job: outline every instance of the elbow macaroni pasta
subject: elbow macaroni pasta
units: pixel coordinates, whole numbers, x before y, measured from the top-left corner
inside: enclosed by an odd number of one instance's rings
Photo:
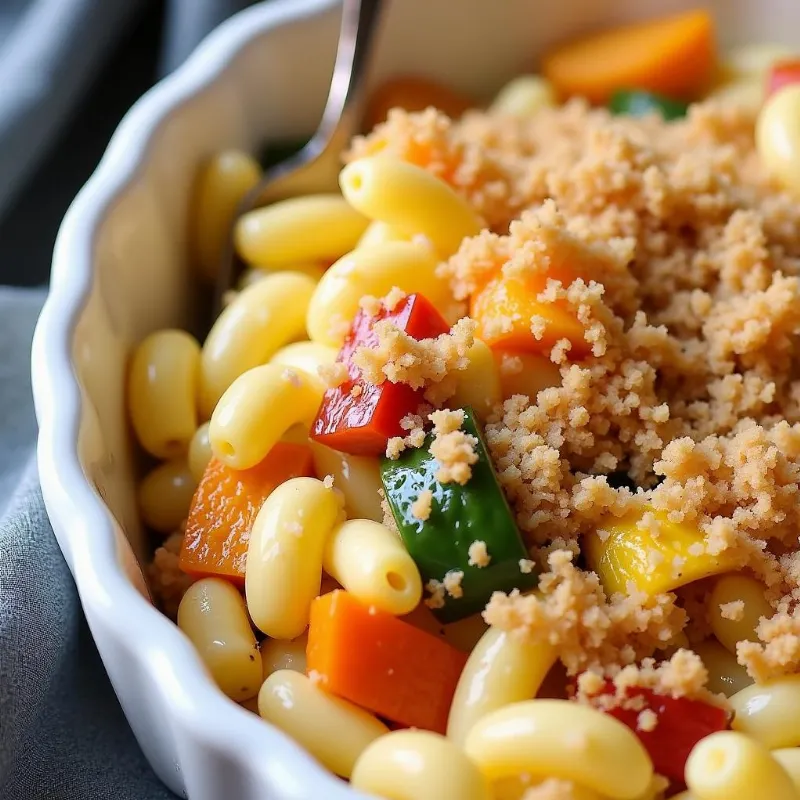
[[[245,575],[245,590],[248,610],[256,627],[268,636],[277,639],[294,639],[302,634],[308,625],[311,601],[319,594],[325,541],[342,514],[342,503],[339,493],[313,478],[294,478],[278,486],[266,500],[253,523],[248,548]]]
[[[791,779],[796,791],[800,794],[800,748],[796,747],[784,748],[771,751],[772,757],[783,767]]]
[[[387,223],[379,221],[372,221],[362,236],[354,249],[376,246],[395,241],[405,241],[410,238]]]
[[[164,462],[153,469],[143,478],[138,488],[138,506],[144,522],[155,531],[165,534],[175,532],[186,518],[197,483],[184,457]]]
[[[545,79],[539,76],[531,75],[523,75],[514,79],[504,86],[495,98],[489,109],[489,113],[523,117],[532,116],[542,109],[555,106],[557,98],[553,86]]]
[[[379,492],[382,488],[378,460],[371,457],[349,455],[333,449],[314,441],[310,441],[316,475],[332,475],[334,484],[344,495],[345,509],[349,518],[364,519],[382,522],[383,518]]]
[[[249,369],[264,364],[282,346],[304,334],[306,311],[316,285],[313,279],[300,273],[280,272],[271,275],[242,291],[220,315],[209,333],[202,350],[201,367],[201,406],[205,419],[209,418],[220,398],[234,380]]]
[[[712,631],[721,644],[735,655],[737,641],[759,641],[755,631],[760,618],[773,616],[774,611],[764,597],[764,585],[751,577],[737,574],[723,576],[716,581],[708,600],[708,613]],[[741,620],[726,619],[721,615],[720,605],[737,601],[745,603]]]
[[[800,746],[800,726],[797,722],[800,718],[800,675],[791,675],[763,684],[753,684],[735,694],[729,699],[735,713],[732,725],[733,729],[746,734],[771,749]]]
[[[494,406],[502,400],[499,375],[491,349],[481,340],[476,339],[467,354],[468,363],[467,368],[456,373],[456,390],[450,402],[453,408],[472,407],[481,420],[485,419]]]
[[[748,675],[745,668],[736,662],[736,657],[714,639],[710,639],[704,642],[694,645],[693,649],[701,659],[709,674],[707,687],[710,691],[730,696],[752,684],[753,680]]]
[[[219,578],[204,578],[191,585],[183,597],[178,610],[177,621],[179,627],[189,638],[221,690],[234,701],[244,701],[256,695],[262,682],[262,664],[256,640],[251,628],[244,601],[238,591],[229,583]]]
[[[234,230],[234,239],[237,252],[248,263],[256,267],[275,269],[296,263],[330,261],[353,249],[369,224],[368,220],[338,195],[309,195],[289,199],[248,212],[239,219]]]
[[[491,800],[492,796],[486,780],[470,759],[454,744],[438,734],[424,731],[401,730],[389,733],[369,745],[358,758],[352,773],[351,783],[354,788],[394,800]]]
[[[195,482],[199,483],[213,455],[209,439],[209,423],[207,421],[198,427],[189,445],[188,458],[188,463],[190,471]]]
[[[295,424],[310,422],[317,410],[321,397],[319,382],[302,372],[274,364],[267,364],[250,370],[237,378],[226,391],[215,408],[209,427],[209,439],[214,456],[235,469],[246,469],[261,462],[277,441]]]
[[[693,748],[686,765],[686,782],[693,796],[700,800],[754,800],[760,798],[775,800],[797,800],[798,796],[791,779],[779,762],[774,759],[763,745],[748,737],[732,731],[725,731],[715,733],[703,739]]]
[[[357,159],[345,167],[340,174],[339,180],[343,195],[348,202],[370,219],[385,222],[409,237],[419,233],[427,238],[442,257],[448,257],[457,251],[463,239],[477,235],[482,227],[482,222],[470,205],[446,183],[426,170],[403,160],[383,155]]]
[[[525,772],[544,777],[551,776],[574,781],[614,800],[633,800],[646,791],[653,777],[653,767],[647,752],[634,733],[615,719],[593,708],[562,700],[528,700],[507,705],[488,714],[477,721],[468,732],[464,745],[465,752],[474,761],[489,780],[493,781]]]
[[[330,267],[317,286],[308,308],[306,326],[310,340],[338,349],[343,342],[349,326],[359,309],[359,302],[365,295],[384,296],[395,286],[408,294],[420,291],[448,319],[452,318],[453,299],[447,281],[435,274],[438,260],[432,251],[424,245],[410,242],[391,242],[377,246],[360,248],[349,253]]]
[[[197,427],[197,397],[200,360],[200,347],[192,336],[180,330],[164,330],[148,335],[134,351],[128,378],[128,408],[133,428],[139,442],[146,451],[157,458],[166,459],[185,454]]]
[[[304,675],[290,670],[278,670],[266,679],[258,694],[258,708],[260,716],[289,735],[329,769],[344,778],[349,778],[360,755],[376,740],[388,733],[388,728],[375,717],[352,703],[327,694]]]
[[[546,643],[536,644],[516,640],[507,633],[490,627],[473,650],[459,680],[451,707],[446,735],[457,744],[463,745],[469,732],[477,721],[489,713],[512,703],[534,698],[545,676],[556,660],[556,650]]]
[[[418,568],[398,537],[380,523],[364,519],[357,519],[344,522],[331,531],[323,550],[323,569],[362,603],[396,615],[403,615],[410,612],[420,603],[422,596],[422,583]]]
[[[262,662],[263,676],[264,680],[274,673],[280,670],[290,670],[306,675],[306,658],[307,636],[303,635],[293,640],[264,639],[259,648]]]
[[[326,387],[319,374],[319,368],[323,366],[333,364],[337,356],[337,352],[334,348],[308,341],[302,341],[287,345],[276,352],[270,360],[271,364],[276,364],[303,371],[312,379],[316,381],[319,387],[320,394],[324,393]]]

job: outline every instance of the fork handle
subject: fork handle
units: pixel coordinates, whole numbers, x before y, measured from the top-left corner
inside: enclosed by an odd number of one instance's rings
[[[320,125],[312,141],[321,150],[331,148],[343,149],[347,141],[356,132],[366,94],[366,81],[370,57],[380,24],[390,0],[344,0],[343,5],[339,41],[330,89]]]

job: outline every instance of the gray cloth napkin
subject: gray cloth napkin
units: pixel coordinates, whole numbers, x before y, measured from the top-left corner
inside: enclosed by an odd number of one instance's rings
[[[29,373],[31,336],[46,290],[0,289],[0,797],[4,800],[74,800],[114,798],[118,800],[158,800],[174,796],[157,780],[140,751],[122,713],[89,634],[70,573],[60,553],[44,509],[34,458],[35,428]],[[25,189],[26,182],[51,149],[77,105],[136,15],[155,12],[149,0],[0,0],[0,194],[0,216]],[[250,3],[245,0],[166,0],[158,5],[163,14],[162,50],[158,59],[163,71],[176,67],[206,32],[229,14]],[[22,252],[18,254],[20,284],[28,265]],[[53,193],[66,187],[51,186]]]

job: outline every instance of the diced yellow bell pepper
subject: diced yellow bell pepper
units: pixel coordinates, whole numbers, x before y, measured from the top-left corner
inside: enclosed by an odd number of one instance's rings
[[[709,576],[731,571],[736,568],[729,555],[712,556],[705,552],[693,555],[693,545],[705,545],[704,534],[694,526],[670,522],[666,515],[654,512],[659,529],[656,535],[648,528],[642,529],[636,526],[642,514],[631,515],[620,519],[611,519],[597,528],[611,534],[603,541],[595,530],[584,541],[589,568],[596,572],[607,595],[618,593],[627,594],[629,581],[639,591],[652,595],[669,591]]]

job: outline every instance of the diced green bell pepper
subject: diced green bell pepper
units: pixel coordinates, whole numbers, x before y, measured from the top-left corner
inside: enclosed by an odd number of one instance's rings
[[[616,115],[641,116],[655,112],[660,113],[665,121],[673,120],[686,116],[688,104],[657,94],[642,90],[633,90],[621,89],[613,93],[609,102],[609,109]]]
[[[448,623],[482,611],[494,591],[524,590],[536,585],[538,577],[534,572],[522,573],[519,562],[528,555],[508,504],[503,494],[472,410],[466,409],[462,430],[478,438],[476,449],[478,460],[472,467],[471,479],[464,485],[439,483],[435,477],[440,465],[430,453],[431,434],[421,448],[405,450],[396,461],[384,457],[381,466],[381,475],[386,497],[407,550],[415,561],[425,582],[431,579],[442,581],[447,573],[458,570],[464,574],[460,585],[464,596],[455,598],[445,595],[444,606],[432,611],[442,623]],[[477,540],[485,542],[491,561],[486,567],[473,566],[468,563],[470,545]],[[412,505],[425,489],[432,493],[431,511],[426,520],[417,519],[412,513]]]

